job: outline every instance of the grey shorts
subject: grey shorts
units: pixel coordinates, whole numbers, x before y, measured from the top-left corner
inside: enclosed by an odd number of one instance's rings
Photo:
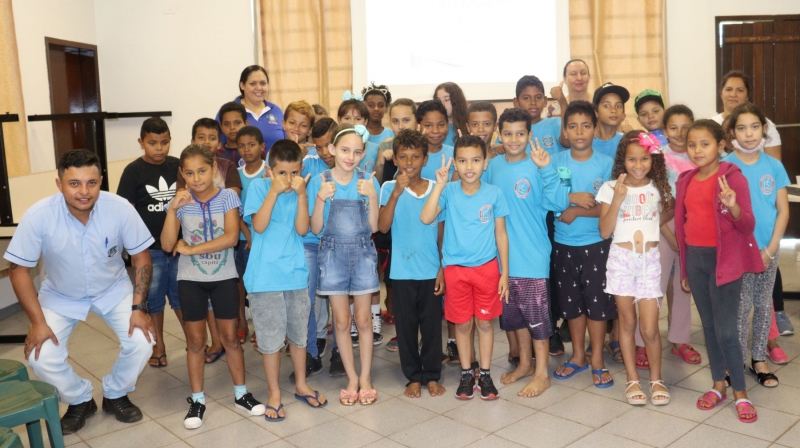
[[[257,338],[258,351],[263,354],[272,354],[278,352],[284,345],[285,338],[296,347],[305,348],[307,341],[308,324],[311,307],[307,288],[297,290],[278,292],[269,292],[249,293],[248,296]]]

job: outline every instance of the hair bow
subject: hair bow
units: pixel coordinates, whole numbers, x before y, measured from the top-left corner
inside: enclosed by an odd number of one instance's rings
[[[660,149],[661,145],[659,139],[654,135],[649,133],[645,133],[641,132],[639,136],[632,139],[632,141],[637,142],[648,151],[649,154],[660,154],[662,153]]]
[[[360,101],[363,101],[363,96],[361,95],[353,95],[353,94],[349,89],[342,94],[342,99],[345,101],[353,99]]]
[[[354,130],[356,134],[362,137],[362,141],[365,145],[366,144],[369,138],[369,133],[367,129],[364,125],[360,125],[356,124],[358,125],[354,125]]]

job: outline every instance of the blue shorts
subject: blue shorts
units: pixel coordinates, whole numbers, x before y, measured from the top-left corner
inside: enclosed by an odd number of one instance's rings
[[[235,265],[239,278],[243,279],[245,271],[249,258],[250,253],[250,249],[245,249],[246,241],[244,240],[240,240],[236,248],[234,257]]]
[[[377,269],[377,255],[374,243],[369,237],[343,239],[339,238],[327,238],[323,237],[320,242],[318,257],[319,275],[317,295],[339,296],[344,295],[361,295],[370,294],[380,290]]]
[[[152,267],[152,276],[147,300],[150,314],[156,314],[164,311],[167,298],[172,309],[177,310],[181,309],[179,300],[177,280],[179,255],[173,256],[164,252],[160,249],[150,249],[149,252],[151,257]]]

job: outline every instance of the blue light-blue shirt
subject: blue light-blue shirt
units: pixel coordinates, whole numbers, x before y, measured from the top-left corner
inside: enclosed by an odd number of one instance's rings
[[[312,179],[319,176],[323,172],[331,168],[317,155],[308,154],[303,160],[303,166],[302,177],[310,174],[312,175]],[[319,245],[319,237],[313,234],[309,229],[308,233],[302,238],[303,243],[306,244],[317,246]],[[315,197],[309,196],[309,201],[315,200]]]
[[[378,144],[368,141],[365,145],[365,155],[359,163],[358,168],[365,172],[368,175],[374,171],[376,166],[379,149]]]
[[[391,270],[390,277],[394,280],[428,280],[436,278],[440,265],[438,246],[438,218],[428,225],[423,224],[420,219],[421,212],[436,182],[429,179],[427,190],[419,197],[411,190],[406,188],[397,200],[391,226],[392,235]],[[396,186],[396,181],[386,181],[382,188],[380,198],[381,207],[387,205],[390,197]]]
[[[538,138],[540,146],[552,156],[566,149],[560,144],[559,138],[561,134],[561,126],[562,122],[560,117],[550,117],[542,119],[537,123],[531,125],[531,135],[530,140],[533,141]],[[530,154],[531,150],[530,143],[527,143],[525,150],[525,154]],[[496,145],[501,143],[499,136],[495,140]]]
[[[510,277],[533,278],[549,278],[549,267],[551,246],[545,220],[548,211],[563,211],[569,204],[567,189],[562,186],[555,169],[552,164],[539,169],[528,156],[520,161],[511,163],[506,160],[506,156],[497,156],[490,161],[486,174],[487,181],[499,187],[503,194],[511,212],[506,218],[506,225],[509,241],[509,273]]]
[[[394,138],[394,133],[390,127],[384,127],[384,129],[381,133],[376,135],[370,134],[367,141],[375,144],[378,145],[382,142],[388,138]]]
[[[101,191],[85,226],[71,214],[61,193],[40,200],[25,212],[4,255],[4,259],[21,266],[34,268],[42,256],[45,276],[38,294],[41,306],[71,319],[84,320],[93,304],[104,314],[109,312],[128,296],[133,294],[133,287],[121,256],[123,248],[132,256],[148,249],[154,240],[144,223],[132,205],[124,199],[116,195]]]
[[[248,116],[248,125],[257,127],[262,133],[265,145],[265,152],[268,152],[273,144],[280,139],[285,139],[286,135],[283,129],[282,124],[284,117],[283,111],[275,104],[264,100],[265,109],[261,111],[260,115],[256,116],[254,112],[246,109]],[[227,141],[226,136],[223,132],[220,138],[223,147]],[[221,118],[218,112],[215,120],[221,124]],[[237,97],[233,102],[241,103],[242,97]]]
[[[453,146],[455,145],[455,141],[457,137],[457,132],[454,124],[451,122],[449,125],[448,129],[448,133],[447,133],[443,142],[444,145]]]
[[[439,219],[445,222],[445,228],[443,246],[443,266],[455,265],[469,267],[481,266],[498,256],[495,235],[495,219],[507,216],[509,211],[505,198],[497,186],[482,182],[478,191],[470,197],[463,192],[461,179],[446,185],[437,203],[441,209]]]
[[[441,150],[435,153],[428,153],[428,157],[426,162],[421,171],[420,175],[422,178],[434,180],[436,179],[436,171],[443,166],[441,158],[443,153],[445,156],[445,166],[452,157],[453,159],[454,147],[443,143]],[[453,163],[450,168],[449,175],[449,179],[452,179],[453,174],[455,167],[455,163]]]
[[[771,241],[778,212],[776,205],[778,190],[785,188],[791,183],[784,167],[781,162],[765,153],[760,153],[756,163],[749,165],[741,161],[734,152],[728,155],[724,160],[739,166],[749,185],[753,213],[756,221],[754,235],[760,250],[767,246]]]
[[[603,183],[609,180],[611,175],[613,160],[609,157],[594,151],[592,155],[588,160],[581,162],[576,161],[572,158],[571,150],[562,152],[552,157],[551,164],[554,168],[565,167],[572,172],[571,187],[571,193],[584,192],[596,195]],[[602,241],[599,230],[599,217],[578,217],[569,225],[558,220],[555,221],[555,241],[561,244],[572,246],[582,246],[596,243]]]
[[[268,226],[263,233],[253,232],[249,259],[243,279],[247,292],[266,292],[299,290],[308,287],[308,270],[303,243],[295,228],[295,219],[297,214],[298,198],[295,192],[279,194],[275,203]],[[272,185],[272,180],[268,178],[260,178],[253,181],[244,208],[244,221],[252,227],[252,217],[262,206]]]
[[[238,167],[238,172],[242,183],[241,200],[242,204],[245,204],[246,199],[249,187],[254,180],[262,177],[265,171],[266,163],[262,161],[262,165],[260,169],[255,173],[251,175],[246,172],[244,166]],[[239,237],[240,241],[245,241],[246,239],[242,231]],[[252,239],[253,230],[251,225],[248,225]]]
[[[340,184],[332,175],[333,180],[336,184],[336,190],[333,197],[333,200],[339,199],[362,200],[367,204],[367,216],[371,211],[371,205],[365,196],[360,196],[357,191],[357,172],[353,170],[353,176],[350,182],[345,185]],[[323,179],[321,175],[317,175],[312,177],[307,187],[307,191],[309,211],[309,216],[313,215],[314,208],[317,202],[316,197],[320,190]],[[329,213],[331,199],[328,199],[325,203],[323,222],[323,228],[318,235],[323,236]],[[373,176],[373,183],[377,195],[380,191],[380,186]],[[375,212],[378,212],[379,205],[374,203]],[[365,179],[369,178],[369,173],[365,173]]]
[[[592,148],[595,151],[614,159],[616,155],[617,147],[623,135],[622,133],[616,133],[611,139],[607,140],[601,140],[600,138],[596,137],[593,139]]]

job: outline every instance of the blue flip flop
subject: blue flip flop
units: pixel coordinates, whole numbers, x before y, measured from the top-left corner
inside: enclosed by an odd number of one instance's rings
[[[279,414],[280,410],[284,407],[281,403],[278,408],[275,408],[271,406],[267,405],[265,405],[266,409],[272,410],[276,412],[276,418],[272,418],[268,417],[265,413],[265,420],[271,422],[279,422],[285,420],[285,416],[280,418]]]
[[[565,375],[561,375],[557,373],[554,373],[554,377],[557,379],[564,380],[570,378],[576,374],[586,370],[590,367],[588,363],[582,367],[579,366],[570,362],[565,362],[564,367],[568,368],[572,368],[574,371],[569,374]]]
[[[209,361],[210,360],[205,360],[205,364],[212,364],[218,361],[221,357],[221,356],[225,354],[225,350],[224,348],[219,352],[206,352],[205,355],[208,359],[208,357],[213,358]]]
[[[609,369],[604,368],[602,369],[594,369],[592,370],[592,374],[597,375],[600,380],[601,382],[602,380],[602,374],[610,371],[607,370]],[[610,382],[604,383],[600,382],[602,383],[595,384],[595,387],[600,388],[608,388],[613,386],[614,382],[613,377]]]
[[[315,395],[309,395],[301,396],[295,393],[294,396],[297,400],[307,405],[308,406],[316,409],[325,407],[328,403],[328,401],[324,402],[325,403],[320,402],[319,397],[319,393],[317,390],[313,390]],[[308,400],[313,399],[319,403],[317,406],[312,405]]]

